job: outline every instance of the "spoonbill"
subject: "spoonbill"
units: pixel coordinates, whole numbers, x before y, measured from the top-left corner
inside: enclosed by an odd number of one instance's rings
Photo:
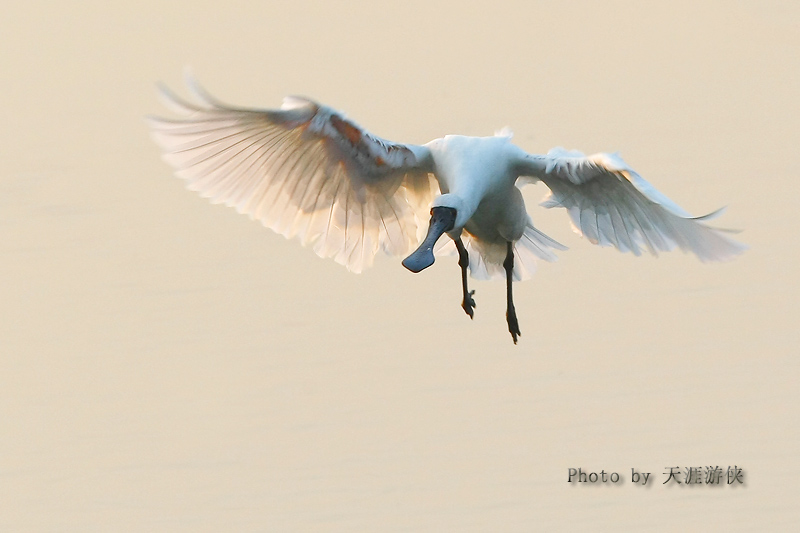
[[[177,119],[149,117],[153,139],[162,147],[165,159],[192,189],[214,202],[231,206],[288,238],[297,237],[322,257],[329,257],[356,273],[371,265],[378,249],[393,255],[408,255],[401,264],[415,274],[434,264],[437,240],[445,233],[455,245],[461,271],[463,311],[472,319],[476,305],[467,280],[467,270],[475,279],[506,279],[508,329],[515,344],[521,334],[512,296],[512,282],[530,278],[536,258],[554,262],[555,251],[567,248],[535,228],[526,210],[520,186],[541,180],[550,190],[542,205],[567,209],[574,230],[596,244],[639,255],[646,250],[653,254],[678,248],[706,262],[732,259],[747,247],[703,223],[723,210],[694,218],[644,180],[615,153],[584,154],[556,147],[544,155],[528,154],[511,142],[511,133],[504,130],[490,137],[448,135],[423,145],[394,143],[369,133],[340,112],[303,97],[286,97],[280,110],[242,108],[228,105],[211,96],[189,75],[186,81],[195,103],[185,101],[160,85],[163,103],[184,117]],[[430,216],[426,233],[423,221]]]

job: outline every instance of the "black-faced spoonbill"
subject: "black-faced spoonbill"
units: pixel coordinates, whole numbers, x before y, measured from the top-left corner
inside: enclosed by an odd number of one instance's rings
[[[402,263],[414,273],[433,265],[435,244],[445,232],[455,244],[461,269],[464,311],[472,318],[475,304],[467,283],[467,268],[475,279],[505,278],[507,287],[507,324],[515,344],[520,331],[512,297],[512,281],[530,278],[536,258],[553,261],[565,247],[535,228],[526,210],[519,186],[541,180],[551,191],[542,206],[566,208],[575,230],[596,244],[640,255],[644,249],[654,254],[677,247],[707,262],[733,258],[747,247],[702,222],[720,212],[694,218],[636,174],[616,153],[588,155],[556,148],[544,155],[530,155],[510,142],[510,134],[499,133],[492,137],[446,136],[423,145],[399,144],[372,135],[335,110],[304,98],[287,97],[279,111],[232,107],[211,97],[190,78],[186,81],[197,103],[187,103],[162,87],[163,101],[184,118],[178,119],[149,118],[153,137],[164,151],[164,157],[188,183],[188,187],[215,202],[232,206],[286,237],[298,237],[321,257],[330,257],[356,273],[371,265],[379,249],[393,255],[405,255],[419,245]],[[431,218],[423,240],[424,219]]]

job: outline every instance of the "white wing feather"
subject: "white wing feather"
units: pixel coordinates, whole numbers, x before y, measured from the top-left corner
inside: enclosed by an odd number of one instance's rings
[[[149,118],[153,138],[163,149],[165,159],[187,183],[188,187],[214,202],[231,206],[287,237],[299,237],[304,245],[311,244],[318,255],[332,258],[352,271],[358,272],[371,265],[379,248],[393,255],[406,254],[418,243],[418,232],[426,213],[422,212],[438,191],[438,186],[430,174],[430,155],[426,147],[388,142],[370,134],[334,110],[303,98],[291,97],[285,99],[281,110],[259,110],[231,107],[213,98],[191,79],[186,80],[198,104],[186,103],[162,86],[160,95],[167,106],[185,118],[179,119]]]
[[[646,249],[652,254],[677,248],[693,253],[703,262],[730,260],[748,247],[724,235],[725,230],[710,227],[700,222],[717,216],[721,210],[702,217],[693,217],[643,179],[616,154],[596,154],[588,157],[579,152],[555,148],[543,156],[522,153],[516,163],[523,184],[528,178],[543,181],[551,191],[541,204],[545,207],[563,207],[567,209],[575,230],[595,244],[615,247],[624,252],[629,251],[638,256]]]

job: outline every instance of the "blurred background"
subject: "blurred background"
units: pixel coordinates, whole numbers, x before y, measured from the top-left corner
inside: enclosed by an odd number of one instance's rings
[[[13,2],[0,23],[0,357],[0,529],[11,531],[515,531],[572,529],[665,530],[787,530],[798,521],[798,273],[797,145],[800,140],[800,4],[791,1],[555,2],[510,1],[484,2],[147,1]],[[418,276],[408,273],[397,258],[379,257],[374,268],[358,276],[240,215],[184,190],[149,138],[143,116],[162,113],[153,85],[160,79],[181,94],[185,65],[219,99],[242,106],[278,107],[284,94],[305,94],[340,110],[378,136],[418,144],[449,133],[487,135],[509,125],[519,146],[536,154],[557,146],[592,152],[618,150],[633,169],[696,215],[729,206],[716,225],[738,229],[751,250],[732,263],[706,265],[680,253],[638,258],[595,246],[571,232],[566,212],[536,207],[546,190],[539,185],[524,192],[537,227],[570,247],[555,264],[541,263],[534,279],[514,287],[522,337],[515,347],[506,329],[503,283],[473,283],[478,305],[474,322],[461,311],[457,259],[443,258]],[[744,486],[663,485],[668,467],[743,467]],[[625,481],[614,486],[567,483],[569,467],[619,473]],[[647,489],[630,483],[631,468],[653,474]]]

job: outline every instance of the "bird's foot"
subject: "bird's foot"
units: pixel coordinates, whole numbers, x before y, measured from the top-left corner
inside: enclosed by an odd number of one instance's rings
[[[511,334],[513,341],[516,346],[518,337],[522,335],[519,329],[519,325],[514,307],[512,305],[507,311],[506,316],[510,334]]]
[[[462,302],[462,307],[468,316],[472,319],[474,318],[474,308],[477,306],[472,296],[476,292],[473,290],[466,293],[464,293],[464,298]]]

